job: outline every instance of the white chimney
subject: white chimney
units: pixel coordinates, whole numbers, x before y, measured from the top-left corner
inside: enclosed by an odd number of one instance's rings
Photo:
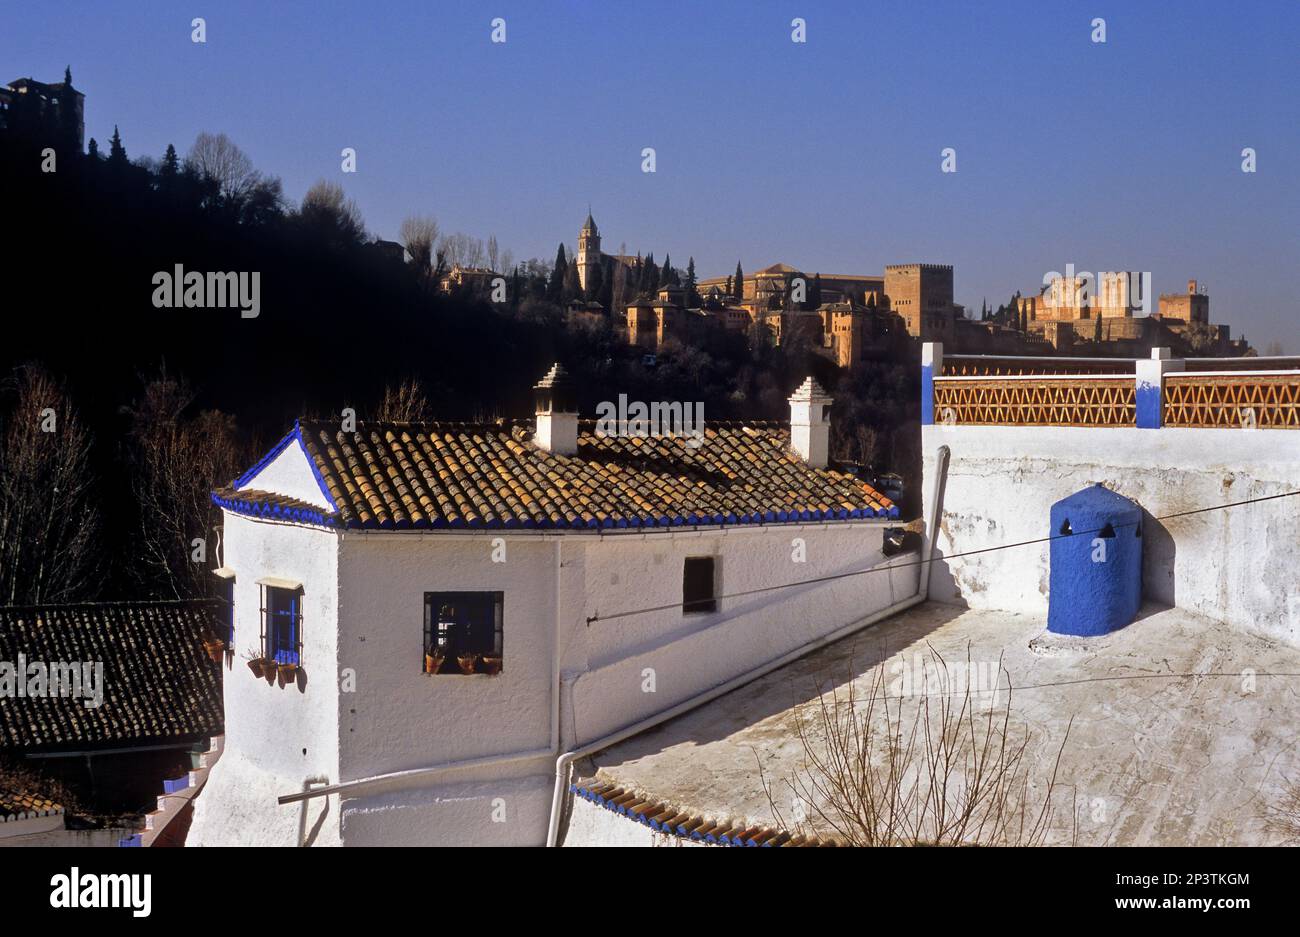
[[[791,446],[811,468],[825,468],[828,463],[831,398],[810,375],[789,399],[791,410]]]
[[[536,429],[534,440],[538,447],[546,451],[563,455],[573,455],[577,453],[578,417],[573,383],[562,365],[556,363],[534,388],[536,408]]]

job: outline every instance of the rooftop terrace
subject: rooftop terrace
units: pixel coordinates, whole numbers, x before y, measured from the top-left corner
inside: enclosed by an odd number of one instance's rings
[[[971,662],[1005,669],[993,711],[1005,706],[1010,678],[1010,737],[1030,736],[1025,752],[1027,774],[1042,789],[1061,750],[1048,843],[1090,845],[1259,845],[1279,841],[1264,823],[1300,770],[1293,729],[1300,717],[1300,652],[1231,630],[1186,611],[1147,605],[1137,622],[1103,639],[1030,648],[1045,631],[1040,617],[926,603],[786,666],[709,704],[577,764],[579,787],[615,784],[668,811],[707,820],[718,831],[754,829],[835,838],[838,834],[808,806],[808,820],[795,829],[793,798],[784,782],[805,771],[806,751],[798,729],[800,715],[814,727],[818,693],[833,687],[843,695],[852,683],[860,702],[883,672],[885,692],[902,708],[904,726],[924,700],[900,675],[914,673],[931,648],[956,668]],[[656,834],[623,816],[578,798],[566,843],[645,842]],[[763,780],[771,785],[781,818],[774,815]]]

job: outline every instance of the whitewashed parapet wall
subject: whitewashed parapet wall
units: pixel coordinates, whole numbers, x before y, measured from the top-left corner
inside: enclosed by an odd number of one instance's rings
[[[1046,615],[1049,590],[1048,543],[953,558],[957,555],[1049,536],[1050,504],[1088,485],[1100,483],[1136,501],[1145,509],[1143,587],[1146,598],[1192,610],[1242,630],[1297,647],[1300,641],[1300,496],[1159,520],[1163,516],[1300,490],[1300,428],[1262,427],[1252,410],[1233,428],[1187,428],[1162,425],[1171,381],[1185,366],[1157,348],[1151,361],[1135,361],[1131,376],[1108,379],[1134,382],[1136,411],[1130,425],[1020,425],[962,422],[958,415],[935,405],[935,394],[972,378],[945,377],[942,346],[931,344],[923,349],[923,435],[925,516],[931,513],[937,448],[949,446],[950,459],[936,548],[938,560],[931,573],[931,598],[957,604]],[[1288,413],[1300,380],[1300,359],[1289,368],[1258,371],[1237,370],[1219,375],[1227,386],[1269,380],[1288,388],[1280,412]],[[1050,382],[1097,380],[1093,375],[1051,376]],[[990,377],[984,381],[1030,381],[1034,378]],[[1211,376],[1200,361],[1196,378]]]

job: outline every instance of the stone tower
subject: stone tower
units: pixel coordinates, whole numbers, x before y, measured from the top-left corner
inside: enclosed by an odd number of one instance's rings
[[[580,284],[585,291],[592,272],[601,262],[600,236],[590,211],[580,233],[576,260]]]

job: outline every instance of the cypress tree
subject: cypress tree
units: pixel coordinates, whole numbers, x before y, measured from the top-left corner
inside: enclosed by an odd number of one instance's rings
[[[672,279],[672,271],[670,255],[666,254],[664,263],[660,273],[659,287],[671,285]]]
[[[560,301],[566,303],[575,299],[581,299],[583,293],[577,266],[576,262],[568,265],[565,272]]]
[[[173,179],[178,175],[180,166],[177,153],[173,145],[169,143],[165,152],[159,171],[160,178],[169,179]]]
[[[568,265],[562,241],[557,250],[555,262],[547,288],[547,298],[553,302],[560,302]]]
[[[699,305],[699,297],[697,287],[697,277],[693,257],[688,258],[685,286],[686,292],[686,301],[688,306],[694,307]]]
[[[72,85],[70,66],[65,68],[65,76],[63,85],[58,93],[59,119],[59,130],[63,144],[69,152],[80,152],[80,145],[78,141],[79,131],[76,109],[76,94]]]
[[[743,273],[740,261],[738,259],[733,281],[733,296],[737,302],[743,300]]]
[[[654,263],[653,252],[645,256],[643,264],[643,274],[639,288],[639,292],[649,294],[653,294],[657,289],[659,282],[659,267]]]
[[[118,165],[127,163],[127,155],[121,140],[117,125],[115,125],[114,132],[110,140],[110,145],[109,162]]]

